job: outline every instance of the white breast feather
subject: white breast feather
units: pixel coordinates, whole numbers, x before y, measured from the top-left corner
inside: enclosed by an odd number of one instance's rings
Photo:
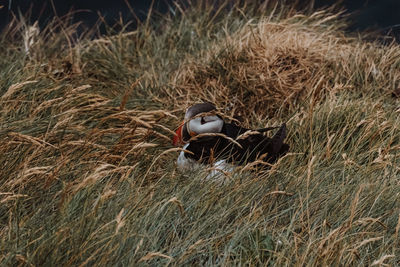
[[[189,170],[193,170],[200,166],[200,164],[198,163],[193,159],[185,157],[184,152],[185,151],[181,151],[178,157],[177,162],[178,169],[182,171]],[[189,143],[183,146],[183,149],[186,149],[189,145]]]
[[[223,176],[227,173],[232,173],[235,169],[234,165],[231,164],[226,162],[226,160],[221,160],[217,161],[211,166],[202,165],[193,159],[185,157],[184,152],[185,151],[181,151],[179,155],[177,160],[177,164],[178,168],[180,171],[197,170],[202,167],[205,171],[209,171],[209,173],[206,178],[207,179],[212,179],[219,178]],[[184,145],[183,150],[187,148],[189,144],[185,144],[187,145]]]

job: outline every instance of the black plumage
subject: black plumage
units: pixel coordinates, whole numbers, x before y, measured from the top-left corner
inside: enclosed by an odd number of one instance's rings
[[[286,154],[289,149],[289,145],[284,143],[286,135],[286,124],[282,125],[272,138],[266,136],[262,133],[277,127],[261,129],[255,131],[237,126],[236,124],[228,123],[224,123],[221,133],[217,135],[194,137],[186,148],[185,157],[191,158],[199,162],[206,164],[212,163],[218,159],[224,159],[228,162],[241,165],[261,159],[262,162],[270,164],[276,162],[278,158]],[[260,164],[261,165],[269,166],[267,164]]]

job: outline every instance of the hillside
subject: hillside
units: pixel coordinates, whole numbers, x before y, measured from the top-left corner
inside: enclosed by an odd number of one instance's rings
[[[286,7],[267,5],[215,9],[203,3],[144,23],[132,32],[113,32],[94,40],[84,35],[76,37],[76,26],[56,19],[44,29],[36,30],[16,21],[0,37],[0,261],[1,265],[185,265],[271,265],[310,266],[399,264],[400,260],[400,139],[399,100],[392,94],[400,85],[400,46],[395,43],[385,46],[378,43],[362,41],[364,36],[348,36],[342,30],[347,23],[327,11],[301,15]],[[201,101],[211,101],[228,117],[240,117],[242,125],[255,128],[287,123],[290,152],[267,171],[253,171],[247,166],[218,180],[206,179],[207,170],[180,173],[175,162],[180,149],[170,145],[173,132],[182,120],[186,107]]]

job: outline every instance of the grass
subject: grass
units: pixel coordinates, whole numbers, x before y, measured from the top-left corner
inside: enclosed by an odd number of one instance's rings
[[[143,24],[134,32],[112,32],[98,39],[89,38],[90,33],[77,37],[74,32],[77,26],[55,20],[34,36],[26,54],[23,36],[28,26],[15,20],[0,37],[0,166],[0,261],[2,265],[290,265],[298,266],[365,265],[399,265],[400,195],[400,138],[399,101],[390,95],[400,84],[400,48],[398,44],[383,46],[343,32],[345,22],[327,11],[302,15],[284,6],[265,5],[215,9],[203,3],[184,10],[176,7],[177,12]],[[228,175],[223,182],[205,179],[207,171],[180,173],[175,164],[179,149],[171,147],[172,131],[178,126],[187,107],[199,101],[212,101],[227,117],[239,117],[243,126],[258,127],[287,122],[290,152],[268,171],[260,172],[240,171]]]

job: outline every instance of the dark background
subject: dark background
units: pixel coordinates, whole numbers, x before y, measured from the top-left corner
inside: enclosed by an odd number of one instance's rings
[[[340,1],[342,6],[346,9],[348,13],[351,13],[350,20],[351,18],[352,24],[349,30],[364,30],[370,28],[378,29],[383,30],[387,30],[391,28],[394,30],[398,30],[400,27],[400,0],[343,0],[345,1]],[[316,0],[316,7],[327,6],[336,1],[329,0]]]
[[[31,23],[37,20],[42,28],[54,15],[62,17],[74,10],[73,22],[82,21],[82,27],[90,28],[99,21],[99,13],[103,17],[106,23],[113,26],[121,17],[125,21],[133,21],[132,27],[135,27],[138,20],[142,21],[146,19],[147,14],[152,4],[152,0],[75,0],[0,0],[0,5],[4,6],[0,11],[0,31],[12,19],[13,14],[18,17],[22,14],[29,19]],[[173,0],[155,0],[153,4],[153,11],[157,12],[166,13],[171,5],[173,6]],[[130,11],[133,10],[134,14]]]
[[[125,21],[133,21],[131,28],[135,27],[138,19],[143,21],[146,17],[152,2],[151,0],[45,0],[0,0],[0,6],[4,6],[0,9],[0,31],[7,24],[15,13],[18,17],[19,11],[23,14],[28,14],[31,22],[39,20],[41,27],[55,15],[62,17],[72,10],[78,11],[73,18],[73,22],[82,21],[81,29],[92,27],[99,19],[99,13],[103,16],[107,24],[112,25],[121,18]],[[339,0],[338,3],[345,8],[350,15],[352,23],[348,30],[351,31],[368,29],[372,28],[379,31],[383,34],[394,33],[400,41],[400,0]],[[170,8],[174,9],[174,0],[154,0],[153,11],[160,14],[166,13]],[[316,0],[314,6],[315,9],[331,5],[336,1],[330,0]],[[104,33],[104,27],[99,30]],[[129,2],[131,9],[127,7]],[[134,14],[130,11],[133,10]]]

